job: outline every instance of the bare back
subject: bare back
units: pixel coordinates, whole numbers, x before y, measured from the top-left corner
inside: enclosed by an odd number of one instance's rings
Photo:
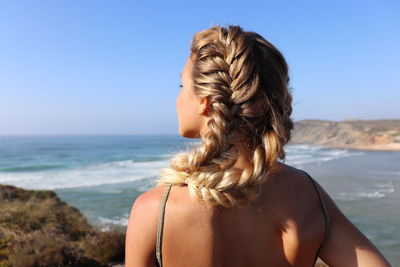
[[[276,169],[269,175],[262,188],[262,192],[258,200],[245,209],[234,208],[208,207],[190,197],[186,186],[172,186],[166,205],[164,220],[162,246],[162,260],[163,266],[233,266],[312,266],[318,249],[323,241],[325,232],[325,222],[318,196],[309,178],[302,172],[290,166],[279,163]]]

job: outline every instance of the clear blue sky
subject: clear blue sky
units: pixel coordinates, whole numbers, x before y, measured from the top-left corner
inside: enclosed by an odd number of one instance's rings
[[[179,89],[180,80],[179,75],[189,54],[189,44],[194,33],[217,24],[229,24],[240,25],[244,29],[258,32],[281,50],[289,64],[294,99],[293,106],[293,119],[326,119],[335,121],[354,118],[365,119],[400,118],[400,88],[398,79],[400,75],[400,6],[398,1],[231,1],[66,1],[22,1],[0,1],[0,135],[9,134],[110,134],[177,133],[175,102]]]

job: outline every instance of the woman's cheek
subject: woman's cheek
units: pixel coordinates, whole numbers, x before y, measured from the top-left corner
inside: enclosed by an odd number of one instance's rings
[[[178,96],[177,99],[176,104],[176,108],[178,120],[179,126],[181,129],[184,120],[185,112],[184,107],[185,103],[181,102],[183,101],[183,92],[181,91]]]

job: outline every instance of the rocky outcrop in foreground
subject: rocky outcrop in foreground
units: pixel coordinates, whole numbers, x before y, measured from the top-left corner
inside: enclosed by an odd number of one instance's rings
[[[102,267],[111,266],[111,262],[124,262],[124,252],[125,234],[117,231],[103,232],[91,226],[79,210],[61,201],[53,191],[24,190],[13,186],[0,185],[0,267],[11,266],[16,267],[63,266],[76,267],[80,266],[95,267]]]
[[[372,150],[395,150],[400,151],[400,120],[347,120],[339,122],[320,120],[302,120],[294,123],[294,129],[292,132],[291,144],[312,144],[333,147],[353,149]]]

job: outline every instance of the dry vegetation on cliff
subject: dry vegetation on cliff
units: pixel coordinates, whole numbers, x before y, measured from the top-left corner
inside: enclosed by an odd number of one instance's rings
[[[302,120],[294,123],[294,128],[292,135],[291,144],[298,144],[303,143],[334,147],[353,149],[374,150],[396,150],[400,151],[400,120],[348,120],[339,122],[320,120]]]
[[[125,234],[117,231],[103,232],[92,227],[78,209],[72,207],[61,201],[53,191],[43,190],[26,190],[6,185],[0,185],[0,267],[7,266],[21,267],[40,266],[86,266],[91,267],[110,266],[110,262],[122,262],[124,258],[124,250]]]

